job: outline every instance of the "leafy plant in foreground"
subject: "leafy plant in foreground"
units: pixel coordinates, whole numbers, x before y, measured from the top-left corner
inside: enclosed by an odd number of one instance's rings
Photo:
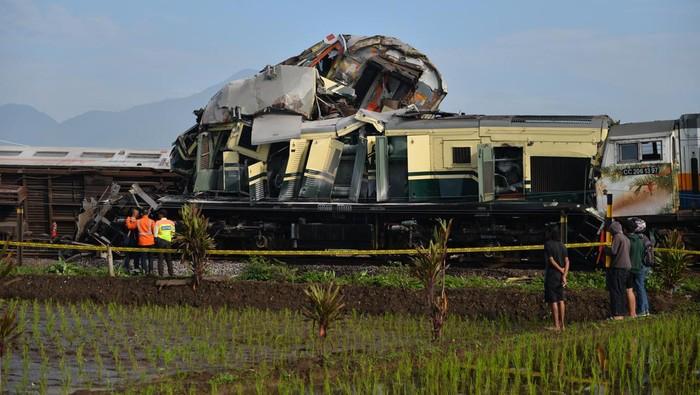
[[[661,241],[661,246],[672,251],[655,251],[657,264],[654,270],[654,275],[660,280],[662,288],[671,292],[678,288],[681,278],[689,263],[689,255],[682,251],[686,248],[683,240],[683,236],[681,232],[677,230],[671,230]]]
[[[452,220],[447,221],[440,218],[434,230],[433,238],[427,247],[418,247],[416,256],[412,258],[411,272],[423,285],[426,301],[430,310],[430,318],[432,325],[432,333],[434,341],[439,339],[442,333],[442,329],[447,316],[448,304],[447,296],[445,290],[445,279],[447,267],[446,261],[447,255],[447,244],[451,230],[452,224]]]
[[[73,265],[69,263],[62,258],[59,258],[58,262],[51,265],[47,268],[46,272],[50,274],[65,275],[73,275],[77,274],[79,270]]]
[[[176,234],[175,241],[176,246],[181,249],[181,261],[188,262],[193,273],[194,281],[193,287],[196,288],[200,284],[208,266],[208,255],[207,251],[214,247],[214,241],[208,232],[209,223],[207,218],[203,216],[199,207],[195,205],[187,204],[181,208],[180,213],[182,221],[182,230]]]
[[[313,321],[318,328],[318,335],[321,340],[321,352],[323,355],[323,345],[331,324],[338,319],[344,307],[343,298],[340,292],[340,286],[331,282],[323,285],[319,284],[312,284],[304,291],[309,300],[310,305],[304,306],[302,313],[305,317]]]
[[[10,346],[11,342],[17,338],[21,332],[18,327],[16,316],[16,307],[11,307],[6,309],[0,318],[0,393],[3,393],[2,384],[2,362],[6,352]],[[6,243],[0,255],[0,288],[8,285],[13,281],[5,279],[14,271],[16,264],[10,259],[10,255],[7,251],[8,247]]]

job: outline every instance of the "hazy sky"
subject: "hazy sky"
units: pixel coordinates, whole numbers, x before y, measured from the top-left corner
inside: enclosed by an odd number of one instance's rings
[[[382,34],[396,36],[426,53],[442,72],[450,91],[443,105],[444,110],[474,113],[608,114],[624,121],[674,118],[683,113],[700,111],[700,0],[620,1],[375,1],[248,1],[74,1],[0,0],[0,103],[27,103],[61,121],[89,110],[121,110],[141,103],[192,94],[245,68],[257,69],[300,52],[329,33]]]

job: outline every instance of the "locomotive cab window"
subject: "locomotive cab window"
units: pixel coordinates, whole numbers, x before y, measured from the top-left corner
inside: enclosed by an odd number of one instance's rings
[[[452,162],[455,164],[467,164],[471,163],[471,151],[470,147],[452,147]]]
[[[619,158],[618,162],[622,163],[627,162],[638,162],[638,143],[626,143],[618,145],[619,149]]]
[[[656,141],[652,141],[629,143],[624,143],[618,144],[619,155],[618,156],[618,163],[631,163],[653,161],[658,161],[662,160],[662,141],[658,140]]]
[[[657,161],[662,160],[662,141],[651,141],[647,142],[641,142],[641,161]]]

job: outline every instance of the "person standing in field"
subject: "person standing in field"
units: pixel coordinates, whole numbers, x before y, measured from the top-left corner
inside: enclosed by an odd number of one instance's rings
[[[622,320],[627,311],[626,306],[626,289],[629,272],[631,267],[630,256],[630,241],[624,234],[620,222],[614,221],[610,224],[609,229],[613,236],[612,246],[607,249],[609,254],[612,258],[612,263],[609,272],[608,288],[610,296],[611,319],[616,320]]]
[[[567,250],[561,240],[559,232],[557,228],[551,228],[548,233],[544,248],[545,252],[544,291],[545,302],[550,305],[551,310],[554,321],[554,329],[558,331],[564,330],[565,326],[565,304],[564,289],[567,283],[567,277],[570,265]]]
[[[139,209],[135,207],[131,209],[131,215],[126,218],[125,222],[126,234],[124,244],[127,247],[138,247],[138,238],[137,221],[139,217]],[[139,269],[139,254],[136,252],[126,252],[123,265],[124,269],[127,273],[131,272],[130,262],[133,261],[133,266],[134,270]]]
[[[649,304],[645,284],[650,268],[654,262],[654,256],[652,244],[650,240],[644,233],[646,229],[646,225],[645,221],[639,218],[630,219],[632,230],[630,237],[630,253],[632,262],[631,275],[633,282],[633,286],[636,298],[636,314],[639,316],[649,316]]]
[[[149,217],[150,211],[149,209],[137,222],[138,236],[138,246],[142,248],[153,248],[155,245],[155,240],[154,236],[155,230],[155,221]],[[145,251],[139,252],[140,265],[147,275],[150,275],[153,271],[153,256],[151,252]]]
[[[167,218],[167,212],[164,208],[158,211],[158,221],[155,222],[155,228],[156,246],[159,248],[171,248],[173,238],[175,231],[175,223]],[[170,253],[166,253],[160,252],[158,256],[158,273],[161,278],[164,274],[164,261],[166,261],[169,276],[173,277],[174,273],[172,259]]]
[[[634,232],[635,224],[628,220],[625,223],[625,234],[628,238],[630,242],[630,264],[631,264],[626,283],[626,290],[628,314],[632,319],[637,317],[636,309],[637,303],[634,288],[634,278],[635,268],[642,264],[642,255],[643,245],[640,240]]]

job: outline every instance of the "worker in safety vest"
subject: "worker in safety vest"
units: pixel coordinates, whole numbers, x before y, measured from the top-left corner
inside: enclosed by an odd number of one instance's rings
[[[126,234],[123,244],[128,247],[138,247],[138,237],[137,222],[141,212],[135,207],[131,209],[131,215],[127,217],[125,221]],[[133,261],[134,269],[139,269],[139,254],[136,252],[126,252],[125,255],[123,267],[127,273],[131,273],[130,262]]]
[[[167,213],[165,209],[158,210],[158,221],[156,221],[155,226],[156,244],[158,248],[171,248],[172,242],[175,232],[175,223],[167,218]],[[171,255],[170,253],[165,253],[161,252],[158,256],[158,274],[163,277],[164,273],[164,269],[163,264],[165,260],[167,262],[168,274],[172,277],[174,273]]]
[[[150,209],[137,220],[138,239],[138,246],[141,248],[153,248],[155,245],[155,239],[154,235],[155,231],[155,221],[149,217]],[[140,266],[145,273],[150,275],[153,271],[153,254],[150,252],[144,251],[139,253]]]

